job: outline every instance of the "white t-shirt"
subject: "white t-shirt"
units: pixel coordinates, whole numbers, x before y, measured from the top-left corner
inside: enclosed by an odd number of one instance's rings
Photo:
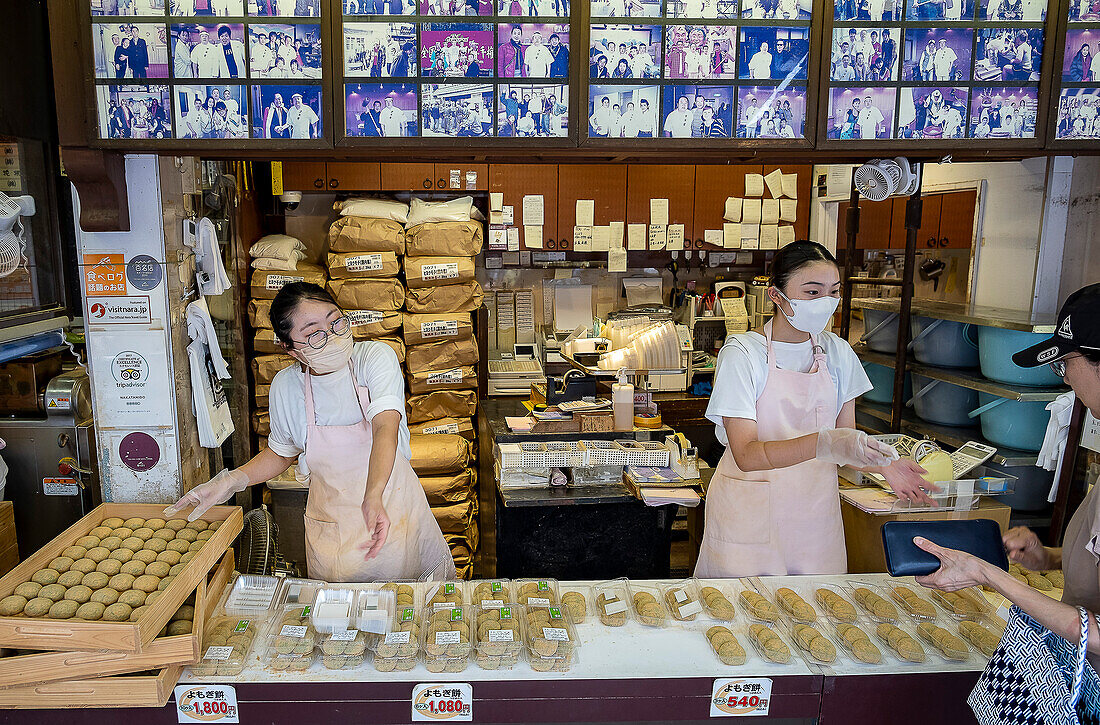
[[[292,106],[288,111],[287,122],[290,126],[291,138],[300,139],[306,139],[311,138],[311,128],[313,124],[318,123],[319,119],[317,115],[311,107],[304,104],[299,107]]]
[[[749,72],[749,77],[753,79],[769,79],[772,60],[772,56],[769,52],[759,51],[753,55],[748,64]]]
[[[757,401],[763,392],[768,376],[767,348],[765,337],[760,333],[754,331],[730,336],[719,353],[713,388],[705,416],[716,424],[716,436],[722,445],[729,445],[721,419],[727,417],[757,420]],[[825,351],[827,365],[837,391],[837,411],[846,403],[873,388],[852,347],[840,337],[830,332],[824,332],[818,339]],[[778,368],[808,372],[813,364],[813,349],[809,340],[801,343],[772,342]]]
[[[358,384],[368,388],[370,402],[365,412],[368,423],[377,414],[386,410],[398,410],[401,415],[397,451],[407,459],[411,459],[410,436],[406,420],[404,380],[396,354],[386,343],[371,341],[354,343],[351,361]],[[304,375],[300,365],[296,364],[279,371],[272,381],[269,392],[271,429],[268,444],[272,452],[291,459],[305,452],[307,430],[305,403]],[[352,390],[351,370],[345,368],[330,374],[311,377],[316,421],[317,425],[352,425],[365,417]],[[309,472],[303,456],[298,462],[302,475]]]
[[[885,120],[881,112],[875,106],[865,106],[860,112],[858,118],[861,138],[866,139],[873,139],[877,137],[876,130],[878,125]]]

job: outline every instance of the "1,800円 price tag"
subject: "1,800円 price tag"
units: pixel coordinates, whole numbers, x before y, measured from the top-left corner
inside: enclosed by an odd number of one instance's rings
[[[417,722],[431,721],[472,722],[472,686],[467,683],[426,683],[415,685],[412,694],[412,721]]]
[[[227,685],[180,685],[174,689],[177,706],[178,723],[239,723],[239,712],[234,687]]]
[[[770,707],[772,683],[771,678],[719,678],[714,680],[710,713],[710,717],[753,716],[768,716]]]

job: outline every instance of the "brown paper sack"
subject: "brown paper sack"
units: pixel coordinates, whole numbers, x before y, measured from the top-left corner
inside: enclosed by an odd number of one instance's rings
[[[258,300],[254,299],[249,301],[247,309],[250,325],[255,329],[273,329],[269,316],[272,301],[268,299]]]
[[[255,386],[254,397],[256,408],[269,408],[269,397],[270,385],[264,384],[259,384]]]
[[[476,411],[477,403],[477,396],[476,391],[440,391],[427,394],[408,397],[406,403],[408,421],[412,424],[416,424],[435,419],[452,417],[460,418],[473,416]]]
[[[375,338],[391,334],[400,330],[403,316],[400,312],[391,311],[343,309],[344,313],[348,318],[353,338],[358,340]]]
[[[386,251],[401,255],[405,254],[405,232],[401,223],[391,220],[349,216],[337,219],[330,227],[328,232],[329,252],[355,252]]]
[[[471,338],[458,341],[450,340],[444,340],[417,345],[409,346],[407,350],[407,365],[409,372],[416,373],[432,369],[438,370],[467,365],[475,365],[479,359],[477,341]]]
[[[410,371],[407,376],[409,390],[414,396],[439,390],[462,389],[469,389],[476,388],[477,384],[476,369],[472,366],[462,366],[454,368],[441,370],[430,370],[414,373]]]
[[[395,279],[347,279],[328,281],[327,288],[342,309],[368,309],[384,311],[400,310],[405,301],[405,290],[401,282]]]
[[[303,262],[299,262],[295,271],[291,272],[283,271],[272,271],[254,270],[251,280],[251,296],[255,299],[273,299],[281,288],[288,283],[302,281],[309,282],[323,286],[327,278],[325,270],[319,266]]]
[[[434,314],[464,312],[470,312],[480,307],[483,301],[484,293],[479,283],[474,280],[464,283],[422,288],[409,289],[406,301],[406,309],[412,313],[429,313]]]
[[[430,435],[445,434],[458,435],[468,440],[473,440],[475,431],[472,419],[467,417],[460,418],[446,417],[408,425],[411,434]]]
[[[404,314],[402,321],[403,334],[406,344],[410,345],[436,341],[444,339],[467,339],[473,336],[473,325],[470,313],[451,313],[447,314]]]
[[[444,534],[457,534],[464,535],[474,519],[474,502],[468,499],[459,503],[445,506],[434,506],[431,510]]]
[[[276,354],[274,355],[264,355],[255,357],[252,361],[252,368],[255,381],[256,384],[265,384],[269,385],[274,377],[279,371],[288,366],[297,363],[291,356],[283,354]]]
[[[472,497],[474,493],[475,476],[471,469],[466,469],[453,474],[437,476],[418,476],[430,506],[447,506],[463,502]]]
[[[418,475],[433,475],[458,471],[469,465],[471,459],[470,442],[460,436],[451,434],[419,435],[410,436],[410,446],[412,454],[411,465]]]
[[[404,261],[407,288],[420,288],[447,285],[474,280],[474,259],[469,257],[406,257]]]
[[[396,276],[400,270],[400,264],[396,255],[392,252],[369,252],[335,253],[330,252],[327,256],[327,267],[330,279],[363,278],[383,278]]]
[[[261,328],[255,332],[253,349],[256,354],[285,354],[285,350],[279,342],[273,330]]]
[[[477,517],[477,510],[475,505],[475,515],[469,527],[461,534],[445,534],[445,539],[452,551],[452,555],[456,550],[461,554],[463,550],[468,551],[475,551],[479,544],[479,531]]]
[[[266,409],[261,411],[257,411],[252,414],[252,421],[253,429],[256,435],[265,437],[270,435],[270,416]]]
[[[406,255],[411,256],[461,256],[472,257],[480,254],[483,245],[484,235],[482,224],[475,221],[466,222],[430,222],[417,225],[406,231]]]
[[[381,337],[373,339],[374,342],[384,343],[393,349],[398,359],[399,363],[403,364],[405,363],[406,351],[405,345],[401,339],[396,337]]]

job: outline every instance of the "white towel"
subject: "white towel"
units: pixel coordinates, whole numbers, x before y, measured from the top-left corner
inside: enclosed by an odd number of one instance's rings
[[[206,346],[209,355],[215,372],[220,379],[227,379],[231,377],[227,364],[222,355],[207,303],[201,295],[197,300],[188,304],[185,311],[188,334],[192,341],[201,342]]]
[[[1057,495],[1059,477],[1067,441],[1071,416],[1075,401],[1075,394],[1070,391],[1061,395],[1046,406],[1046,410],[1050,411],[1050,417],[1036,465],[1046,470],[1051,470],[1055,472],[1052,485],[1048,497],[1048,502],[1055,502]]]
[[[215,227],[209,219],[204,217],[198,221],[195,237],[194,248],[196,256],[196,276],[202,295],[220,295],[230,287],[230,282],[223,263]],[[188,236],[185,231],[185,241]]]

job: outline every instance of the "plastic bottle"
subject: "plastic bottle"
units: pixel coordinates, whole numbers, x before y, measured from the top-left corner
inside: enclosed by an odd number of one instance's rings
[[[614,419],[614,430],[619,431],[632,431],[634,426],[634,386],[627,381],[625,369],[619,371],[619,381],[612,386],[612,399]]]

